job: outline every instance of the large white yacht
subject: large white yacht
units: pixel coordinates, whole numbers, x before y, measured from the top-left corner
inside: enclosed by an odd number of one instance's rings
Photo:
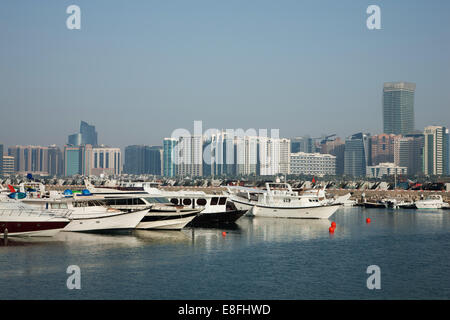
[[[0,233],[4,234],[7,229],[8,235],[15,236],[53,236],[56,234],[69,224],[70,220],[54,212],[35,209],[16,200],[12,200],[5,197],[0,197]]]
[[[448,203],[443,201],[443,199],[441,195],[430,195],[425,199],[416,201],[415,204],[416,208],[421,209],[440,209],[445,207],[449,207]]]
[[[101,198],[89,197],[80,197],[76,198],[70,197],[62,197],[40,198],[25,198],[20,201],[31,206],[39,210],[51,210],[54,212],[62,212],[67,211],[71,212],[65,216],[72,221],[61,231],[99,231],[123,229],[134,229],[141,221],[151,208],[151,204],[133,211],[126,212],[106,206]]]
[[[325,198],[324,193],[319,190],[299,195],[298,192],[294,192],[288,183],[266,183],[266,189],[257,191],[246,188],[244,193],[240,192],[234,193],[230,193],[230,199],[235,203],[237,207],[245,208],[249,208],[249,214],[256,216],[284,218],[322,219],[327,219],[334,214],[341,205],[340,203],[336,203]],[[244,196],[246,193],[247,197]]]

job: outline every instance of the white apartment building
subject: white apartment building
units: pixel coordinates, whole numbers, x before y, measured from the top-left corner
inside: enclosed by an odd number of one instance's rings
[[[297,153],[290,153],[290,174],[300,174],[321,176],[328,175],[336,175],[336,157],[330,154],[310,153],[299,152]]]
[[[259,163],[260,175],[265,175],[290,174],[290,139],[283,138],[279,138],[259,137]]]
[[[174,161],[176,169],[177,175],[184,176],[203,176],[203,137],[200,135],[195,135],[193,136],[189,136],[183,137],[183,136],[178,139],[178,142],[174,148]]]
[[[234,141],[236,158],[236,175],[249,175],[257,173],[258,157],[258,137],[253,136],[249,136],[241,137],[235,136]]]

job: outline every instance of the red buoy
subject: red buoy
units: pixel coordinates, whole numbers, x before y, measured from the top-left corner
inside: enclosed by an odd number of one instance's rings
[[[336,224],[333,220],[333,222],[331,222],[331,227],[336,228]]]
[[[224,236],[226,236],[226,232],[224,232],[226,231],[222,232],[222,236],[226,237]]]
[[[329,233],[334,233],[335,229],[334,227],[329,227]]]
[[[371,221],[371,219],[370,218],[366,218],[366,223],[370,223]]]

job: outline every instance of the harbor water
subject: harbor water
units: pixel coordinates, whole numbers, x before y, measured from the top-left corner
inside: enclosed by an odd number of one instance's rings
[[[181,231],[135,231],[112,234],[72,233],[60,233],[52,238],[9,238],[6,246],[2,241],[0,249],[0,299],[450,299],[450,210],[404,210],[355,208],[341,208],[329,221],[241,217],[234,226],[205,229],[185,229]],[[367,268],[372,265],[379,266],[381,289],[367,289]],[[67,289],[67,279],[72,275],[67,273],[67,268],[73,265],[80,267],[80,289]],[[332,220],[338,225],[331,235],[328,229]],[[368,216],[372,223],[365,223]]]

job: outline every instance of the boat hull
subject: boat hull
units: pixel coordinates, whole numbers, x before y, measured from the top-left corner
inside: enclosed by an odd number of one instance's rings
[[[186,227],[205,227],[213,225],[221,224],[234,223],[249,210],[234,210],[232,211],[218,212],[206,213],[202,213],[196,216]]]
[[[157,212],[149,212],[141,221],[137,226],[136,229],[149,229],[172,230],[180,230],[187,226],[196,216],[198,214],[198,210],[194,212],[185,213]]]
[[[131,212],[122,212],[122,213],[104,216],[98,216],[94,218],[86,218],[74,219],[62,230],[65,231],[73,232],[94,231],[113,230],[130,229],[134,229],[140,222],[148,212],[148,209]]]
[[[333,215],[341,206],[340,204],[334,204],[332,205],[323,206],[307,207],[287,208],[273,207],[261,206],[257,205],[253,206],[249,213],[256,217],[267,217],[284,218],[307,219],[327,219]]]
[[[51,237],[55,235],[59,232],[65,227],[69,224],[69,220],[64,220],[60,221],[0,221],[0,233],[4,233],[6,228],[8,231],[8,236],[22,236]]]

